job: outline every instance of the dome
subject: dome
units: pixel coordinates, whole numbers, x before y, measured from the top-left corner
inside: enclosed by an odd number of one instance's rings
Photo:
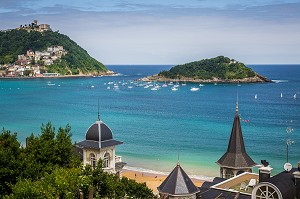
[[[89,127],[86,133],[86,140],[97,141],[99,142],[99,130],[98,126],[99,124],[99,120]],[[113,139],[112,132],[111,130],[106,124],[101,121],[100,120],[101,132],[101,141],[104,141]]]

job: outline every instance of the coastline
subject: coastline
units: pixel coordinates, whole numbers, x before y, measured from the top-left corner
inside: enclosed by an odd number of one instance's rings
[[[149,81],[166,82],[180,82],[199,83],[272,83],[273,81],[263,76],[256,73],[257,74],[253,77],[246,78],[242,79],[222,79],[218,78],[208,79],[199,79],[186,77],[182,77],[179,79],[173,79],[164,77],[157,74],[145,77],[139,79],[139,81],[143,81],[145,82]]]
[[[145,183],[149,189],[150,188],[153,192],[154,194],[158,194],[158,192],[157,187],[161,185],[161,184],[166,178],[171,171],[167,174],[167,173],[160,172],[154,173],[157,171],[149,170],[142,171],[140,170],[135,170],[131,167],[125,167],[122,172],[122,175],[127,178],[132,179],[140,183]],[[189,176],[193,182],[197,187],[201,187],[202,185],[205,181],[210,181],[207,179],[208,180],[194,178],[193,176]]]
[[[24,79],[22,80],[29,79],[45,79],[62,78],[87,78],[94,77],[111,76],[117,76],[120,74],[110,70],[105,73],[97,75],[86,74],[72,75],[67,75],[51,76],[43,76],[35,77],[37,76],[31,77],[27,76],[19,77],[4,77],[0,76],[0,79]]]

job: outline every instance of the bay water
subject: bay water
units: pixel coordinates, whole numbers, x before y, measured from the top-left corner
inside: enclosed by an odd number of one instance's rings
[[[295,167],[300,158],[300,65],[249,65],[257,72],[272,80],[276,83],[226,84],[204,84],[199,91],[193,92],[189,91],[192,86],[199,87],[197,83],[189,83],[185,86],[180,86],[177,92],[172,91],[170,86],[156,90],[146,89],[131,82],[142,77],[170,69],[172,65],[157,65],[153,66],[139,65],[122,65],[107,67],[112,70],[121,74],[118,76],[74,78],[24,79],[0,79],[0,127],[18,133],[18,139],[23,143],[30,134],[39,134],[41,124],[50,121],[56,128],[70,124],[72,128],[72,138],[74,142],[84,140],[87,128],[97,120],[98,100],[101,119],[112,129],[115,139],[123,141],[123,145],[117,146],[117,154],[122,155],[123,161],[127,163],[127,168],[158,173],[169,173],[175,166],[178,160],[178,153],[180,162],[185,171],[192,176],[201,178],[219,176],[219,168],[215,163],[226,151],[235,114],[235,106],[238,92],[239,111],[244,139],[247,152],[257,164],[261,159],[266,159],[274,169],[273,174],[281,172],[286,161],[286,128],[291,127],[295,130],[287,136],[294,142],[289,147],[289,161]],[[108,82],[118,83],[119,89],[113,89],[113,85]]]

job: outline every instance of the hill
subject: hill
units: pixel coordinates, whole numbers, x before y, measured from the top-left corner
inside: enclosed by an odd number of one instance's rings
[[[57,46],[62,46],[66,52],[62,55],[60,59],[54,60],[52,64],[45,65],[45,69],[48,72],[56,72],[65,75],[90,74],[102,74],[108,71],[106,67],[101,63],[90,56],[87,51],[82,48],[75,42],[65,35],[57,32],[49,31],[40,32],[38,31],[29,31],[22,29],[12,29],[14,30],[0,31],[0,64],[5,65],[3,64],[15,63],[18,59],[18,55],[24,55],[28,50],[44,52],[50,47]],[[31,65],[38,64],[33,61],[32,60]]]
[[[268,79],[258,74],[251,69],[247,67],[242,63],[224,56],[219,56],[214,58],[208,59],[204,59],[200,61],[197,61],[175,66],[168,71],[163,71],[156,75],[148,77],[143,80],[168,81],[176,81],[199,82],[260,82],[271,82]]]

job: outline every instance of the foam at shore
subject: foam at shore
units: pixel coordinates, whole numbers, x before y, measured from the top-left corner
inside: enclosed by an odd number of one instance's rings
[[[171,171],[169,172],[165,172],[159,171],[148,169],[141,168],[128,166],[125,166],[124,169],[126,170],[139,172],[143,173],[147,173],[156,175],[160,175],[167,176],[169,175]],[[207,181],[211,181],[215,178],[211,177],[210,177],[202,175],[189,175],[189,177],[194,179]]]

